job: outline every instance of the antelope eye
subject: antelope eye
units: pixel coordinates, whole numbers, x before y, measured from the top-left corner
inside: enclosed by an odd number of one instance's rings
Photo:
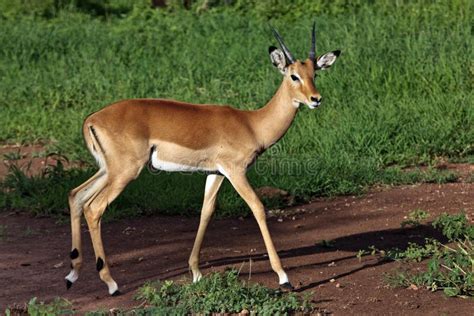
[[[299,78],[297,76],[293,75],[291,75],[291,79],[294,81],[299,81]]]

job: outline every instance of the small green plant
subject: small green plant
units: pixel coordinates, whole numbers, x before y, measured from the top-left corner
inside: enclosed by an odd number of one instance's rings
[[[430,257],[436,250],[438,246],[438,241],[433,239],[426,239],[426,243],[424,245],[420,245],[415,243],[409,243],[407,248],[404,250],[398,248],[394,248],[386,250],[379,249],[372,245],[367,248],[369,249],[360,249],[356,255],[360,262],[363,256],[376,256],[385,260],[391,260],[398,261],[402,260],[406,261],[419,262],[426,258]]]
[[[433,239],[426,239],[425,245],[421,245],[414,243],[409,243],[407,248],[404,250],[396,249],[398,248],[387,250],[387,257],[393,260],[404,260],[416,262],[420,262],[424,259],[428,258],[438,251],[440,244],[437,240]]]
[[[474,296],[474,249],[472,241],[466,240],[454,243],[456,244],[452,247],[440,244],[440,248],[434,251],[426,266],[426,270],[415,273],[406,270],[402,271],[397,271],[387,276],[387,282],[393,286],[402,286],[407,287],[412,285],[423,286],[433,291],[442,290],[448,296],[462,296],[460,297]]]
[[[360,262],[362,261],[362,257],[363,257],[369,254],[369,252],[367,250],[361,249],[357,252],[356,257],[359,261]]]
[[[47,157],[47,156],[46,152],[42,151],[34,151],[36,152],[32,152],[31,155],[32,158],[40,158]]]
[[[433,227],[441,230],[444,236],[445,236],[451,241],[465,238],[471,240],[474,238],[474,226],[469,224],[468,220],[465,214],[463,212],[455,215],[450,215],[445,213],[438,217],[433,223]]]
[[[357,257],[360,262],[362,259],[362,257],[370,255],[373,256],[377,256],[381,258],[385,258],[387,255],[386,251],[384,250],[379,249],[373,245],[372,245],[367,248],[369,249],[360,249],[356,255],[356,259]]]
[[[214,273],[202,279],[196,283],[180,283],[168,280],[148,283],[139,289],[136,299],[144,301],[151,306],[148,311],[149,313],[170,315],[225,313],[239,313],[243,311],[260,315],[271,315],[298,312],[310,312],[315,310],[308,297],[301,298],[293,293],[283,293],[277,290],[272,290],[257,284],[252,284],[240,281],[236,270],[223,273]]]
[[[433,291],[442,290],[448,296],[459,296],[463,297],[474,296],[474,247],[472,241],[474,234],[474,226],[469,224],[468,220],[465,213],[452,215],[444,214],[435,219],[432,225],[437,229],[441,230],[442,233],[452,244],[446,245],[434,239],[427,239],[425,244],[421,245],[410,243],[406,250],[393,249],[387,252],[387,256],[394,260],[413,261],[418,262],[424,259],[429,258],[425,269],[416,273],[405,270],[400,270],[387,276],[387,280],[389,284],[396,286],[423,286]]]
[[[401,222],[401,227],[404,228],[408,226],[409,227],[417,227],[421,225],[421,221],[426,219],[429,217],[429,213],[425,211],[420,209],[416,209],[416,210],[410,212],[407,217],[407,220]]]
[[[23,158],[23,155],[21,154],[19,148],[18,151],[12,152],[7,153],[3,154],[3,159],[6,160],[10,161],[13,160],[19,160]]]

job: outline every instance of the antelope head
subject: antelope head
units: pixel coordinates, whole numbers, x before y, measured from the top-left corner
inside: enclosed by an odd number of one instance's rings
[[[273,33],[280,45],[281,49],[279,49],[274,46],[269,47],[269,55],[274,66],[278,68],[280,72],[284,75],[284,80],[288,86],[293,101],[293,105],[297,107],[302,103],[306,104],[310,109],[314,109],[321,104],[322,98],[314,83],[316,71],[328,69],[336,60],[340,54],[340,50],[332,51],[316,57],[316,45],[315,24],[313,22],[311,46],[308,58],[305,61],[295,60],[277,30],[272,28]]]

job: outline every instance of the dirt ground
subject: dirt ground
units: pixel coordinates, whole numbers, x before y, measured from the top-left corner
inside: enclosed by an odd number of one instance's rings
[[[299,292],[313,291],[316,305],[336,315],[367,314],[470,315],[474,309],[473,299],[447,298],[440,292],[433,293],[423,289],[387,288],[383,275],[396,269],[399,263],[380,261],[370,255],[359,261],[356,257],[358,250],[374,245],[378,248],[404,247],[409,242],[420,241],[437,233],[428,226],[401,229],[400,224],[411,210],[420,208],[429,212],[433,218],[443,212],[456,213],[464,209],[470,218],[474,218],[474,183],[453,183],[444,185],[428,184],[379,189],[360,197],[351,196],[315,200],[309,204],[284,210],[282,215],[269,218],[269,225],[276,245],[290,279]],[[65,287],[64,277],[69,271],[70,229],[68,224],[58,224],[51,218],[33,218],[27,215],[4,211],[0,215],[0,224],[7,227],[0,242],[0,311],[15,303],[22,304],[35,295],[41,300],[49,300],[59,295],[72,301],[77,311],[117,308],[130,308],[140,303],[132,299],[136,289],[147,280],[190,278],[187,261],[198,225],[198,218],[155,216],[103,224],[103,238],[112,268],[112,272],[123,294],[117,297],[109,296],[95,269],[94,257],[86,225],[83,225],[85,260],[81,276],[68,292]],[[257,225],[252,218],[238,219],[214,219],[208,228],[201,258],[202,272],[221,271],[229,267],[241,269],[241,277],[276,288],[278,279],[271,270]],[[331,247],[320,246],[321,240],[331,241]]]
[[[56,165],[60,161],[66,168],[71,167],[82,167],[86,164],[82,162],[70,162],[63,156],[53,153],[49,153],[45,146],[40,144],[26,145],[8,144],[10,145],[0,145],[0,156],[1,160],[0,167],[0,179],[3,179],[11,167],[15,166],[21,170],[26,174],[30,176],[40,174],[48,166]]]

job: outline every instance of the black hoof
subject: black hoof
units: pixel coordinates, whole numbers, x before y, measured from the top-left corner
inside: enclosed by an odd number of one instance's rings
[[[282,291],[286,292],[290,292],[294,290],[293,285],[292,287],[291,283],[287,282],[285,283],[279,285],[281,286],[279,286]]]
[[[115,292],[110,295],[113,296],[117,296],[121,295],[121,292],[118,290],[115,291]]]
[[[68,291],[71,287],[73,283],[70,281],[66,279],[66,287]]]

